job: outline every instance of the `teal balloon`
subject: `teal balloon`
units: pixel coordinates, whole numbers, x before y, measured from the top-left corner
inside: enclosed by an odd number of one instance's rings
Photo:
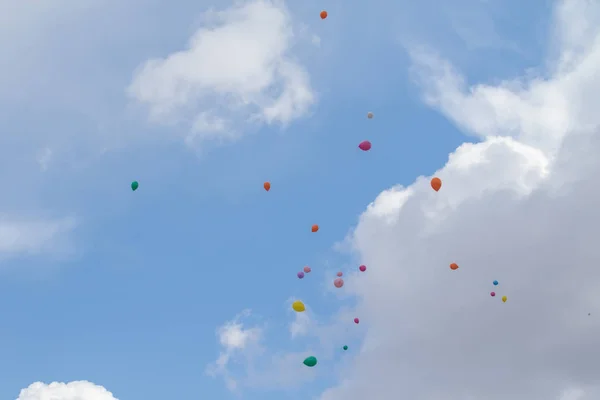
[[[317,363],[317,359],[313,356],[309,356],[311,357],[307,357],[303,362],[303,364],[309,367],[314,367]]]
[[[131,184],[131,189],[134,191],[138,189],[139,185],[140,184],[136,181],[133,181]]]
[[[344,345],[343,348],[343,350],[348,350],[348,346],[346,345]]]

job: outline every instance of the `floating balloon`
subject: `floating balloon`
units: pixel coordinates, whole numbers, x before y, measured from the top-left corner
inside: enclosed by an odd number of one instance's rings
[[[309,273],[311,272],[311,268],[309,266],[305,266],[303,269],[303,270],[305,273]]]
[[[297,275],[299,279],[303,279],[305,275],[304,272],[301,271],[297,273]]]
[[[490,294],[490,296],[495,297],[496,293],[492,291]]]
[[[455,263],[451,263],[450,265],[450,269],[452,270],[456,270],[460,267]]]
[[[431,186],[436,192],[439,191],[442,185],[442,181],[439,178],[435,177],[431,179]]]
[[[354,318],[354,322],[355,324],[359,324],[359,318]]]
[[[368,112],[367,115],[368,118],[371,119],[373,118],[373,114],[372,112]]]
[[[321,19],[326,19],[328,15],[327,11],[324,10],[320,12],[320,15]]]
[[[346,345],[344,345],[343,348],[343,350],[346,350],[344,351],[348,350],[348,346]]]
[[[138,189],[139,185],[140,184],[136,181],[134,181],[131,183],[131,187],[132,191],[134,191]]]
[[[507,296],[503,296],[502,299],[503,302],[506,302],[507,300]]]
[[[305,310],[305,306],[303,302],[296,300],[298,301],[294,301],[292,305],[292,309],[297,312],[304,312]]]
[[[318,362],[316,358],[313,356],[309,356],[311,357],[307,357],[303,362],[303,364],[309,367],[314,367],[317,363]]]
[[[358,147],[359,147],[361,150],[366,151],[370,150],[372,146],[370,141],[364,141],[360,143]]]
[[[494,280],[493,283],[494,286],[498,285],[498,281],[496,280]]]
[[[339,277],[342,277],[343,275],[344,274],[340,271],[339,273],[338,271],[336,275]]]
[[[316,224],[314,225],[312,225],[311,230],[313,232],[317,232],[319,230],[319,226]]]
[[[340,288],[343,287],[344,283],[343,279],[342,278],[338,278],[334,280],[334,285],[336,288]]]
[[[271,187],[271,186],[270,182],[265,182],[263,186],[266,191],[269,191]]]
[[[367,268],[366,267],[365,265],[361,265],[360,264],[359,269],[361,272],[365,272]]]

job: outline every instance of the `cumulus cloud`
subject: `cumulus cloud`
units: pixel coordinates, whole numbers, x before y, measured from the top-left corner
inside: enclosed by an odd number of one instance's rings
[[[284,125],[306,114],[315,100],[307,71],[297,62],[292,53],[294,33],[290,16],[283,3],[267,0],[257,0],[221,11],[205,13],[206,25],[197,31],[190,40],[187,49],[176,52],[164,58],[149,60],[138,69],[128,90],[129,95],[139,102],[148,106],[151,120],[167,123],[190,121],[191,133],[186,139],[190,143],[211,139],[230,141],[242,135],[241,124],[278,122]]]
[[[369,266],[368,272],[346,288],[359,298],[358,313],[369,327],[359,359],[340,384],[322,393],[321,400],[394,399],[404,397],[419,400],[511,399],[518,400],[594,400],[600,398],[600,374],[598,338],[600,334],[600,286],[599,257],[595,248],[600,217],[597,207],[600,191],[595,183],[600,170],[600,122],[598,90],[600,86],[600,4],[583,0],[559,1],[555,11],[558,56],[550,60],[549,73],[507,81],[495,86],[482,84],[469,86],[452,64],[423,49],[412,49],[414,72],[424,90],[425,101],[443,113],[459,127],[480,137],[482,143],[461,145],[450,157],[448,163],[436,173],[445,183],[439,194],[429,188],[428,178],[420,177],[411,187],[394,187],[380,194],[360,218],[350,241],[361,262]],[[456,261],[461,268],[453,272],[448,265]],[[508,302],[504,304],[498,298],[507,294]],[[494,298],[488,294],[493,289],[499,294]]]
[[[22,389],[17,400],[119,400],[113,394],[103,387],[87,381],[75,381],[67,383],[54,382],[50,384],[39,382],[31,384],[28,388]]]

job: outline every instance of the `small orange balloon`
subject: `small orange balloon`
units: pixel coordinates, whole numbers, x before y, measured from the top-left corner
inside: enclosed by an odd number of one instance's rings
[[[266,191],[269,191],[271,187],[271,186],[270,182],[265,182],[263,186]]]
[[[312,226],[311,231],[313,232],[317,232],[319,230],[319,226],[315,224],[315,225]]]
[[[326,19],[328,15],[327,11],[323,10],[324,11],[321,11],[320,15],[321,19]]]
[[[460,267],[455,263],[452,263],[451,265],[450,263],[450,267],[452,270],[456,270]]]
[[[434,177],[431,181],[431,186],[436,192],[439,191],[442,185],[442,182],[440,178]]]

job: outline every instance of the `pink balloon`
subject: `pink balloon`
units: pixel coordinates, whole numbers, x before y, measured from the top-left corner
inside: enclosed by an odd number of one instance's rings
[[[365,272],[367,268],[365,265],[360,265],[359,269],[361,272]]]
[[[358,318],[354,318],[355,325],[356,324],[360,323],[359,322],[359,319]]]
[[[342,275],[344,274],[340,271],[341,272],[337,272],[337,276],[340,277],[344,276]]]
[[[370,150],[372,146],[370,141],[364,141],[360,143],[358,147],[359,147],[361,150],[366,151]]]
[[[309,266],[305,266],[303,270],[304,270],[305,273],[309,273],[311,272],[311,268]]]
[[[339,278],[338,278],[334,280],[334,285],[336,288],[340,288],[343,287],[344,283],[343,279]]]
[[[496,293],[495,292],[491,292],[490,295],[493,297],[495,297]]]
[[[298,278],[300,279],[304,278],[305,275],[304,272],[301,271],[297,273]]]

